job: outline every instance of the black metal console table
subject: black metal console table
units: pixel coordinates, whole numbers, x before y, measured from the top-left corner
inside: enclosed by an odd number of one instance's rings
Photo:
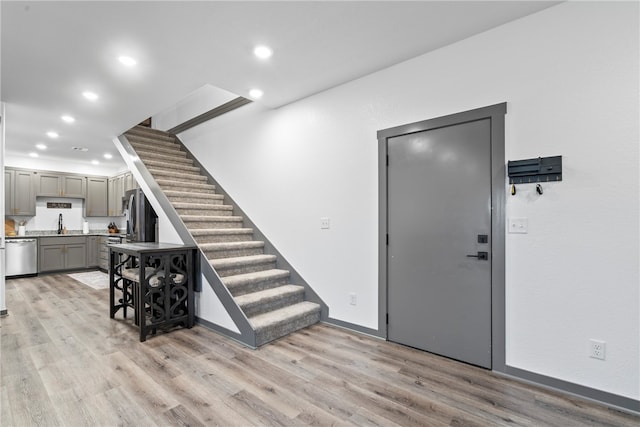
[[[123,317],[127,318],[127,308],[132,308],[134,312],[134,321],[140,330],[140,342],[145,341],[148,334],[156,332],[158,328],[163,329],[181,325],[191,329],[194,323],[194,286],[195,280],[194,265],[196,246],[156,243],[141,243],[110,244],[110,318],[114,318],[117,311],[123,309]]]

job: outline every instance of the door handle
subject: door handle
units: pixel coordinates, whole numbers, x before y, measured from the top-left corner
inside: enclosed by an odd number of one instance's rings
[[[468,257],[474,257],[479,259],[477,260],[488,260],[488,252],[480,251],[479,252],[478,250],[477,255],[465,255]]]

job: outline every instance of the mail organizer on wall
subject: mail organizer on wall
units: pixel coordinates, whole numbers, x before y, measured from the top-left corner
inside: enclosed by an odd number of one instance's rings
[[[562,181],[562,156],[554,156],[552,157],[541,157],[533,159],[510,161],[508,163],[509,184],[518,184],[550,182]]]

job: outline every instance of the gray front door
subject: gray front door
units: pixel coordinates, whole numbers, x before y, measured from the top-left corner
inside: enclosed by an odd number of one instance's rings
[[[387,228],[389,236],[387,255],[387,279],[388,339],[400,343],[486,368],[491,368],[492,329],[491,240],[491,119],[483,119],[387,138],[388,167],[387,172]]]

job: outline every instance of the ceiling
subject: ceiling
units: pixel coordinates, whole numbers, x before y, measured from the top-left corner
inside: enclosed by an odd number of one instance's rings
[[[120,170],[125,167],[111,141],[114,137],[148,117],[166,109],[204,85],[209,84],[246,98],[250,89],[259,87],[265,94],[258,102],[269,108],[276,108],[549,7],[559,2],[531,1],[437,1],[307,2],[129,1],[125,2],[77,1],[1,1],[1,98],[6,104],[6,164],[28,160],[35,165],[46,160],[74,170],[84,164],[88,170]],[[252,53],[254,45],[268,44],[275,52],[269,60],[259,60]],[[116,60],[122,54],[137,59],[137,66],[127,68]],[[81,95],[86,89],[95,92],[100,98],[92,103]],[[60,119],[66,113],[77,120],[70,125]],[[45,143],[48,149],[40,151],[35,148],[36,143]],[[48,131],[58,132],[57,140],[46,137]],[[90,160],[100,160],[100,167],[91,167]],[[101,157],[108,152],[115,156],[110,161]],[[29,152],[38,152],[38,159],[27,157]],[[88,151],[75,151],[71,147],[87,147]]]

